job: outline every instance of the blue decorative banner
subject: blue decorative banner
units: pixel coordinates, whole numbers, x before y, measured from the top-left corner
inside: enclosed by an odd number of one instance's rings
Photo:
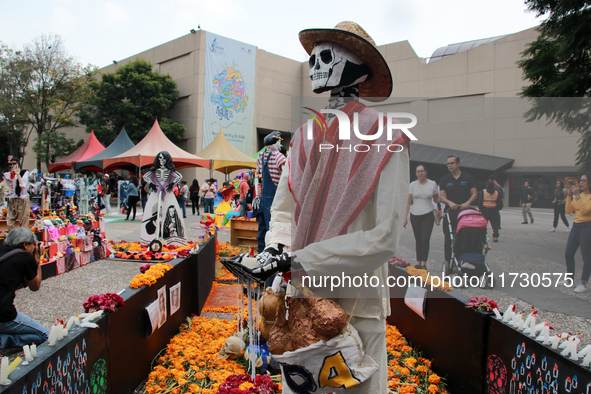
[[[206,55],[204,107],[203,148],[207,147],[214,139],[221,130],[232,145],[244,153],[249,155],[253,154],[255,71],[256,47],[208,32],[206,36]]]

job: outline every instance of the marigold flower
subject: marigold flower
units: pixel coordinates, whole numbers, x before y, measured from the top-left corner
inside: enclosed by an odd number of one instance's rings
[[[441,378],[436,374],[431,374],[428,379],[429,383],[438,384],[441,380]]]

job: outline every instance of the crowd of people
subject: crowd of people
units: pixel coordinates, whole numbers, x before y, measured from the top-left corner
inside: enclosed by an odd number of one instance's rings
[[[460,157],[451,155],[446,159],[449,173],[442,178],[439,184],[429,179],[426,167],[422,164],[417,166],[415,172],[417,179],[410,184],[406,210],[403,225],[406,229],[409,217],[415,239],[416,249],[416,268],[425,269],[429,253],[431,235],[434,225],[439,219],[440,212],[443,213],[443,224],[445,261],[449,263],[452,257],[452,239],[449,232],[455,233],[458,222],[458,213],[468,209],[475,203],[492,228],[492,242],[498,242],[501,228],[501,211],[504,205],[505,191],[492,176],[486,183],[486,187],[478,192],[473,176],[461,170]],[[583,259],[583,269],[580,282],[574,289],[575,292],[587,291],[587,285],[591,272],[591,196],[589,192],[588,175],[581,175],[578,187],[572,179],[566,188],[561,180],[557,182],[553,200],[554,212],[553,227],[548,231],[555,232],[560,217],[566,227],[566,232],[570,232],[565,251],[566,269],[569,276],[574,282],[575,266],[575,254],[580,246]],[[537,199],[537,194],[529,182],[525,182],[521,194],[520,204],[524,220],[522,224],[535,223],[530,207]],[[575,214],[571,228],[565,214]],[[441,203],[444,209],[438,209]],[[560,282],[566,284],[569,280]]]

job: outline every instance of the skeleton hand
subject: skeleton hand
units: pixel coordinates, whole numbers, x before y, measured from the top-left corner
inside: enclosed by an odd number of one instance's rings
[[[253,198],[252,205],[253,210],[258,210],[260,206],[260,198],[261,197],[257,196]]]
[[[264,251],[260,253],[255,256],[259,265],[262,265],[266,263],[269,259],[282,253],[283,251],[283,245],[274,244],[270,244],[270,245],[266,247]]]
[[[262,265],[251,265],[252,261],[244,260],[249,256],[245,253],[230,259],[222,259],[222,264],[233,274],[242,280],[251,280],[256,282],[263,283],[274,275],[279,272],[288,272],[293,265],[299,267],[299,265],[289,252],[280,253],[276,248],[273,252],[268,248],[262,253],[258,255],[262,257],[263,253],[267,252],[266,255],[270,256]],[[272,253],[276,253],[274,256]]]
[[[279,272],[288,272],[292,269],[292,264],[295,263],[295,259],[292,258],[291,252],[286,252],[270,257],[265,264],[262,265],[251,270],[251,275],[255,276],[261,281],[265,281],[267,280]]]

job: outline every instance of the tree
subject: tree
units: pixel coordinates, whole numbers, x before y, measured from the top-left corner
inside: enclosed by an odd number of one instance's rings
[[[18,104],[20,96],[17,82],[18,76],[13,67],[11,60],[15,55],[13,50],[9,49],[7,46],[0,42],[0,140],[4,143],[0,145],[0,157],[5,157],[9,155],[15,156],[22,159],[25,153],[25,149],[29,139],[25,137],[25,126],[26,120]],[[7,168],[7,164],[3,160],[0,165],[3,170]]]
[[[48,167],[50,163],[54,163],[57,156],[66,156],[71,153],[85,141],[81,140],[77,145],[73,139],[68,139],[65,132],[56,131],[54,132],[46,132],[36,138],[33,150],[36,154],[38,159]]]
[[[19,119],[24,119],[26,130],[23,137],[27,143],[31,134],[34,130],[39,138],[45,133],[52,133],[61,128],[74,125],[73,116],[86,93],[87,83],[93,78],[94,68],[90,66],[84,67],[67,54],[60,36],[48,35],[35,39],[31,45],[25,45],[21,51],[10,51],[2,71],[9,72],[15,83],[15,95],[12,102],[18,109]],[[41,160],[37,157],[37,168],[40,168]],[[47,141],[53,140],[48,137]]]
[[[103,73],[100,81],[94,81],[89,84],[91,92],[85,106],[81,111],[79,117],[82,124],[86,125],[86,132],[93,130],[98,139],[107,144],[113,141],[124,126],[131,140],[136,143],[144,137],[157,119],[165,135],[173,142],[179,141],[186,128],[181,124],[170,120],[168,113],[179,97],[176,82],[168,75],[162,75],[152,70],[152,64],[144,59],[138,59],[121,67],[114,72]]]
[[[522,89],[521,96],[530,98],[533,107],[525,113],[528,121],[538,120],[544,117],[550,122],[554,121],[568,133],[577,132],[581,134],[576,163],[585,171],[591,171],[591,102],[588,98],[591,94],[591,1],[575,0],[526,0],[525,3],[530,11],[535,12],[538,17],[548,17],[538,26],[539,35],[537,39],[528,45],[527,49],[522,53],[523,59],[517,63],[523,70],[524,76],[532,83]]]

